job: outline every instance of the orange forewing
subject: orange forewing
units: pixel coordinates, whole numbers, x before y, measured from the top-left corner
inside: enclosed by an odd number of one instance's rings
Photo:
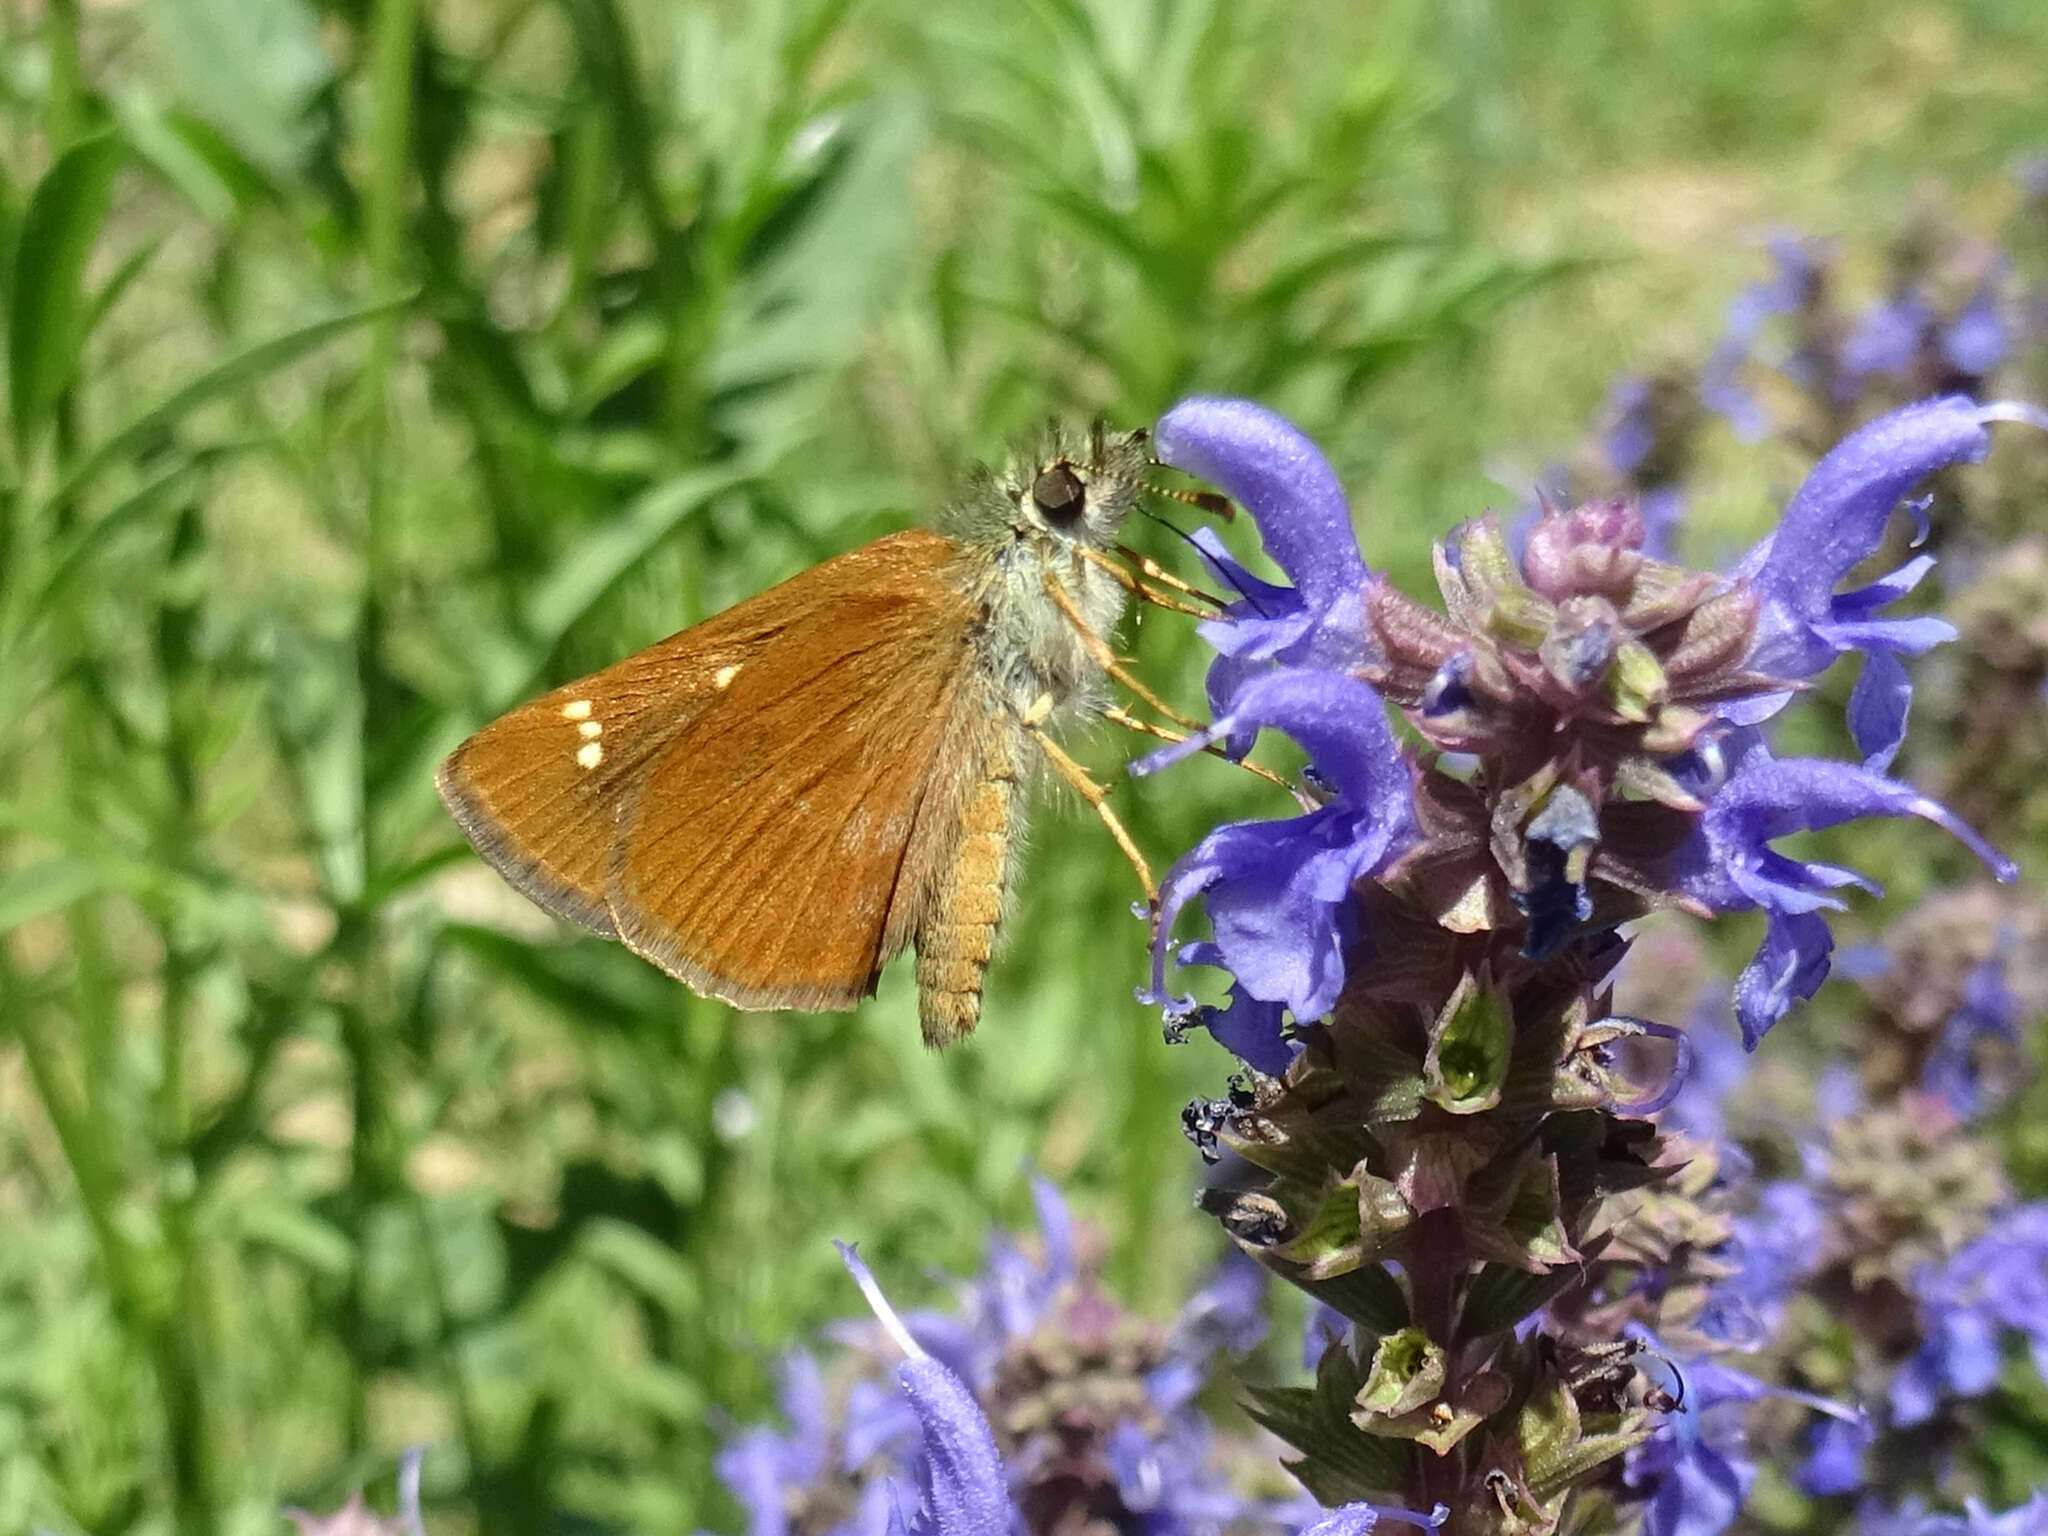
[[[811,569],[688,630],[518,708],[466,741],[443,765],[438,785],[453,814],[488,862],[545,909],[628,945],[699,989],[746,1007],[846,1008],[868,992],[882,963],[906,943],[926,881],[950,829],[941,807],[955,791],[941,764],[971,667],[971,611],[961,592],[953,542],[933,533],[910,532],[878,540]]]
[[[855,553],[863,560],[820,585],[805,612],[733,677],[722,699],[685,725],[645,779],[617,839],[608,892],[620,936],[631,948],[700,990],[743,1007],[847,1008],[871,992],[882,965],[909,942],[931,878],[958,838],[957,798],[975,763],[973,612],[963,593],[951,541],[916,532],[888,538]]]
[[[554,915],[616,938],[604,887],[621,804],[636,795],[638,782],[681,727],[717,700],[716,678],[723,667],[745,664],[773,634],[754,624],[728,624],[736,609],[522,705],[468,739],[442,764],[436,783],[453,816],[482,856],[524,895]],[[599,765],[589,769],[579,756],[596,746]],[[593,739],[583,728],[592,723],[600,729]]]

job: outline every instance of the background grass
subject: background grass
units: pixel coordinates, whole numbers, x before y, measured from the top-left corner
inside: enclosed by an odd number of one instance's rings
[[[1176,1114],[1225,1072],[1210,1045],[1167,1051],[1131,994],[1143,964],[1127,873],[1089,821],[1044,813],[981,1036],[941,1059],[921,1050],[903,974],[856,1017],[745,1017],[694,999],[615,947],[566,938],[474,863],[433,799],[433,762],[491,713],[933,507],[965,463],[1056,409],[1139,423],[1191,388],[1258,394],[1304,422],[1353,485],[1368,557],[1413,580],[1427,534],[1520,490],[1589,420],[1615,370],[1702,350],[1765,229],[1789,222],[1874,251],[1915,185],[1939,177],[1965,213],[2000,213],[2012,158],[2043,143],[2048,17],[2036,0],[1217,4],[1100,0],[629,4],[622,0],[11,0],[0,47],[0,294],[9,322],[0,583],[0,1530],[274,1532],[280,1501],[324,1507],[422,1440],[437,1531],[730,1528],[707,1471],[718,1419],[760,1407],[774,1350],[851,1305],[827,1236],[857,1237],[887,1275],[970,1268],[990,1222],[1024,1214],[1026,1164],[1052,1172],[1110,1238],[1125,1295],[1162,1310],[1211,1252]],[[1221,814],[1273,809],[1249,780],[1203,764],[1118,794],[1143,843],[1167,858]],[[1154,615],[1130,639],[1150,676],[1192,703],[1202,660],[1183,625]],[[1732,463],[1712,526],[1759,527],[1785,466]],[[1100,737],[1082,750],[1110,774],[1127,744]]]

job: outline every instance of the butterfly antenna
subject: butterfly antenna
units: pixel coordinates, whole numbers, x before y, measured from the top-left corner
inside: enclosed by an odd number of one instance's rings
[[[1219,493],[1193,490],[1179,487],[1167,487],[1148,483],[1147,488],[1154,494],[1174,500],[1214,515],[1226,522],[1234,522],[1238,509],[1231,500]],[[1165,467],[1154,461],[1152,467]]]

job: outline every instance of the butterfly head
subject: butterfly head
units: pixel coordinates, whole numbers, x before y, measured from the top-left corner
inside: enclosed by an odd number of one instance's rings
[[[1098,422],[1081,430],[1058,422],[1049,426],[1035,441],[1014,451],[1002,468],[981,471],[952,518],[955,533],[990,543],[1013,542],[1046,548],[1073,543],[1104,551],[1115,544],[1121,525],[1146,487],[1149,442],[1145,431],[1117,432]]]

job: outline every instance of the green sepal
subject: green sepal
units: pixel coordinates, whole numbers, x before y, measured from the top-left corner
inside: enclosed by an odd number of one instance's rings
[[[1599,1423],[1591,1428],[1583,1421],[1577,1400],[1562,1384],[1552,1384],[1528,1398],[1516,1419],[1527,1486],[1539,1502],[1548,1505],[1600,1466],[1646,1440],[1654,1427],[1648,1414],[1638,1409],[1599,1416]]]
[[[1507,1404],[1512,1390],[1509,1380],[1497,1371],[1484,1371],[1464,1382],[1455,1400],[1444,1396],[1447,1364],[1443,1350],[1418,1329],[1408,1327],[1379,1341],[1365,1384],[1357,1395],[1353,1423],[1372,1435],[1413,1440],[1441,1456]]]
[[[1410,1326],[1379,1340],[1366,1380],[1354,1399],[1359,1411],[1353,1415],[1354,1422],[1371,1432],[1382,1433],[1379,1420],[1402,1416],[1433,1401],[1442,1390],[1446,1376],[1445,1352],[1422,1329]]]
[[[1425,1093],[1431,1101],[1452,1114],[1474,1114],[1497,1106],[1510,1061],[1514,1032],[1506,998],[1466,973],[1431,1029],[1431,1043],[1425,1066]]]
[[[1271,1250],[1274,1257],[1301,1265],[1307,1278],[1326,1279],[1347,1273],[1368,1260],[1389,1254],[1414,1218],[1414,1212],[1391,1181],[1376,1175],[1360,1162],[1347,1177],[1323,1189],[1312,1213],[1300,1223],[1294,1236]]]
[[[1564,1265],[1577,1266],[1583,1262],[1566,1229],[1555,1158],[1523,1152],[1510,1161],[1497,1162],[1473,1180],[1470,1201],[1463,1215],[1466,1244],[1479,1256],[1539,1275]]]
[[[1489,516],[1465,522],[1433,550],[1434,573],[1450,619],[1457,628],[1470,631],[1488,622],[1503,594],[1515,592],[1549,609],[1522,585],[1513,556],[1496,518]],[[1549,624],[1547,613],[1537,628],[1538,639]],[[1456,546],[1456,560],[1449,555],[1452,541]]]
[[[1489,635],[1523,651],[1536,652],[1549,633],[1556,618],[1556,610],[1550,603],[1523,587],[1517,586],[1504,589],[1497,593],[1486,614],[1485,630]]]
[[[1576,1264],[1536,1273],[1517,1265],[1489,1262],[1483,1265],[1469,1286],[1460,1317],[1461,1337],[1478,1337],[1510,1329],[1584,1277]],[[1606,1234],[1586,1244],[1585,1253],[1589,1259],[1606,1245]]]
[[[1669,679],[1653,651],[1639,641],[1631,639],[1619,644],[1609,667],[1606,682],[1610,706],[1624,719],[1639,724],[1647,724],[1669,695]]]
[[[1426,1069],[1413,1044],[1405,1043],[1388,1030],[1345,1030],[1336,1042],[1337,1066],[1352,1096],[1348,1108],[1372,1128],[1414,1120],[1419,1114],[1426,1094]]]

